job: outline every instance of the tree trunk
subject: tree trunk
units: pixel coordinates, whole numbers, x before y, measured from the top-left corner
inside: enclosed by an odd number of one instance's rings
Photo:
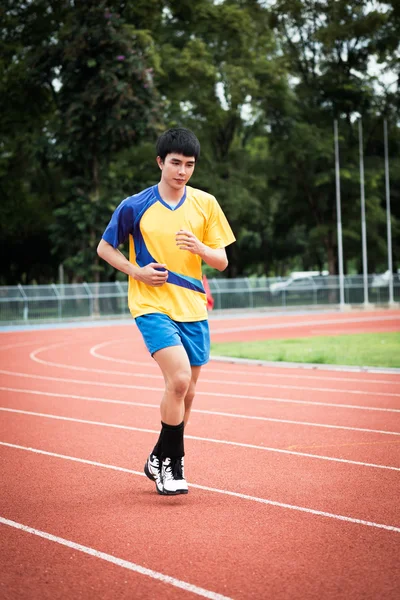
[[[337,246],[336,246],[333,232],[330,228],[324,240],[324,244],[326,249],[328,262],[328,267],[329,275],[336,275],[338,272]]]

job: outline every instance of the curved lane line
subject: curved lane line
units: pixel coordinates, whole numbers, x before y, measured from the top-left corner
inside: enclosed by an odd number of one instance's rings
[[[248,371],[241,371],[235,369],[234,374],[247,376],[254,373],[258,376],[265,377],[279,377],[287,379],[293,378],[297,380],[300,379],[308,379],[317,380],[322,379],[325,381],[339,381],[360,383],[366,385],[370,383],[374,383],[388,385],[396,385],[396,381],[370,379],[363,381],[362,379],[346,377],[334,377],[330,376],[318,377],[314,375],[305,375],[301,373],[297,374],[289,373],[275,373]],[[149,362],[134,361],[106,356],[98,353],[96,348],[104,347],[111,344],[129,341],[131,341],[131,338],[119,338],[115,340],[111,340],[98,344],[89,350],[91,355],[102,360],[115,362],[119,363],[146,367],[152,369],[156,369],[156,366]],[[8,350],[20,347],[29,346],[37,343],[37,340],[30,340],[32,341],[9,344],[0,347],[0,351]],[[207,367],[207,372],[212,373],[221,373],[231,375],[232,371],[225,369]],[[277,363],[276,368],[282,366]],[[71,342],[63,342],[64,345]],[[112,371],[106,371],[112,373]]]
[[[200,380],[205,383],[231,385],[240,385],[260,387],[266,388],[270,387],[282,389],[291,389],[335,393],[345,393],[357,395],[393,397],[400,397],[400,393],[377,392],[370,392],[358,390],[352,390],[325,388],[320,388],[297,386],[289,386],[278,384],[260,383],[262,384],[253,383],[228,380],[211,380],[203,378]],[[108,374],[119,374],[134,377],[164,380],[163,375],[152,375],[120,371],[113,371],[80,366],[63,363],[58,363],[38,358],[37,354],[67,345],[68,342],[58,343],[36,349],[30,353],[29,357],[33,361],[46,366],[75,370]]]
[[[307,391],[313,391],[333,393],[345,393],[359,395],[393,397],[400,397],[400,393],[372,392],[357,390],[335,389],[286,385],[282,384],[242,382],[238,381],[214,379],[207,379],[202,377],[200,382],[205,383],[223,385],[232,385],[236,386],[241,385],[248,387],[274,388],[283,389]],[[64,363],[58,363],[38,358],[37,353],[53,349],[52,347],[45,347],[33,351],[30,355],[31,360],[40,364],[47,366],[81,371],[108,374],[115,374],[146,379],[150,378],[153,379],[164,380],[162,375],[139,373],[123,371],[109,370],[78,366]],[[138,365],[135,361],[133,364]]]
[[[395,381],[383,381],[378,379],[363,381],[359,379],[342,377],[314,377],[310,375],[297,375],[282,373],[256,373],[253,371],[230,371],[226,369],[211,369],[207,368],[207,373],[223,373],[229,375],[243,375],[247,376],[256,374],[265,377],[279,377],[301,379],[319,379],[333,381],[349,381],[364,384],[374,383],[394,385],[398,382]],[[350,394],[377,395],[378,392],[368,392],[360,390],[352,390],[325,388],[317,388],[305,386],[289,385],[284,385],[276,383],[250,383],[246,381],[246,385],[254,387],[273,387],[291,390],[306,390],[322,392],[332,392],[337,393],[344,392]],[[97,349],[112,342],[106,342],[92,347],[89,352],[94,357],[103,360],[115,362],[130,365],[153,368],[153,365],[149,363],[110,357],[98,353]],[[204,377],[200,380],[209,383],[218,383],[232,385],[236,385],[242,382],[232,381],[222,381],[214,379],[204,379]],[[400,397],[400,393],[379,392],[380,396],[389,396]],[[109,373],[118,373],[118,371],[101,371]],[[36,351],[42,351],[44,348],[40,348]],[[126,341],[128,338],[121,338]],[[123,371],[120,373],[127,373]]]
[[[388,385],[400,385],[400,373],[398,382],[392,380],[370,379],[363,380],[359,378],[345,377],[320,376],[288,373],[287,372],[277,373],[263,372],[258,368],[262,366],[265,368],[279,368],[283,366],[278,363],[275,365],[259,365],[249,364],[250,367],[257,367],[259,372],[253,370],[245,371],[216,368],[207,366],[207,373],[221,373],[231,375],[233,374],[246,376],[253,375],[264,377],[278,377],[288,379],[292,378],[297,379],[307,379],[329,381],[352,382],[359,383],[366,385],[373,383]],[[120,338],[116,340],[111,340],[93,346],[90,350],[91,355],[102,360],[124,364],[143,366],[153,369],[158,367],[149,362],[142,362],[107,356],[99,353],[98,349],[114,343],[118,343],[131,341],[130,338]],[[226,362],[230,362],[233,357],[226,357]],[[360,375],[365,375],[365,372],[360,372]],[[323,369],[323,364],[320,368]],[[209,359],[212,361],[213,357]]]

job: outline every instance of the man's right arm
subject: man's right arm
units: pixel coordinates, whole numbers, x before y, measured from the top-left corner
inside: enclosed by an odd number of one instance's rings
[[[142,268],[133,264],[117,249],[103,239],[98,243],[97,252],[98,256],[115,268],[129,276],[150,286],[158,287],[162,285],[167,281],[168,273],[166,266],[158,263],[151,263]]]

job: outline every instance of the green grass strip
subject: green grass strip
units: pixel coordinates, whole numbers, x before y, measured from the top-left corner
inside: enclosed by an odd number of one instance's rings
[[[248,342],[211,343],[211,355],[253,359],[267,361],[346,365],[347,366],[367,366],[400,368],[400,333],[390,333],[357,334],[334,336],[320,336],[292,339],[277,339],[261,340]]]

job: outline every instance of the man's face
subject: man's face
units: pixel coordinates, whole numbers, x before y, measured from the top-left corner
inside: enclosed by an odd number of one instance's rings
[[[170,186],[175,189],[180,189],[185,186],[193,174],[195,166],[195,157],[189,157],[176,153],[171,153],[166,156],[163,162],[160,157],[157,157],[157,161],[159,166],[162,171],[162,175],[161,179]]]

